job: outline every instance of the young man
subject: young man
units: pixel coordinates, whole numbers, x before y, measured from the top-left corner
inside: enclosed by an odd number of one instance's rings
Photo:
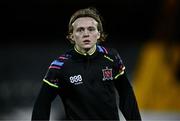
[[[71,18],[69,24],[69,34],[67,37],[70,41],[70,42],[74,44],[74,48],[70,50],[53,61],[50,65],[46,75],[45,75],[40,93],[35,103],[32,115],[32,120],[49,120],[50,113],[51,103],[58,94],[60,96],[64,105],[67,120],[119,120],[118,112],[118,108],[116,102],[116,89],[119,95],[119,107],[126,120],[141,120],[140,114],[133,90],[131,85],[125,74],[125,68],[119,55],[115,49],[109,49],[99,45],[99,43],[105,40],[105,35],[103,32],[102,21],[101,23],[100,17],[95,9],[89,8],[84,8],[86,9],[81,9],[74,13]]]

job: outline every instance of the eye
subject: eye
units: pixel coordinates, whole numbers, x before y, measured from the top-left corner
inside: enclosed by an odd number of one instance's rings
[[[83,32],[84,30],[85,29],[81,27],[76,30],[78,32]]]
[[[95,31],[97,29],[94,27],[89,27],[88,30],[91,31]]]

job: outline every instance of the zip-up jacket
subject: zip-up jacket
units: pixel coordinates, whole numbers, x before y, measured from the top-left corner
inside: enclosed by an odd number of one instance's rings
[[[95,52],[90,55],[86,54],[82,54],[75,49],[75,48],[70,50],[56,59],[51,63],[45,76],[43,80],[43,84],[34,106],[32,116],[32,120],[49,120],[50,113],[51,103],[58,94],[61,97],[64,107],[67,120],[119,120],[118,110],[118,106],[124,116],[126,120],[141,120],[140,114],[134,93],[131,84],[128,79],[125,72],[125,68],[120,57],[118,53],[115,49],[108,49],[102,46],[97,45]],[[117,107],[116,92],[119,96],[119,103]]]

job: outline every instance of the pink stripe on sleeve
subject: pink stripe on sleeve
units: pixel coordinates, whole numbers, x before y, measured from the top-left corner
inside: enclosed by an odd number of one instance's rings
[[[104,47],[102,47],[105,51],[106,54],[108,54],[108,52],[106,48]]]
[[[68,58],[61,56],[60,55],[59,59],[68,59]]]
[[[54,69],[62,69],[60,67],[56,66],[49,66],[49,69],[53,68]]]

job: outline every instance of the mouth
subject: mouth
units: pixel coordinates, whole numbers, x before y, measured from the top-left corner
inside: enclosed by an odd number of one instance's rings
[[[84,40],[83,43],[87,44],[91,42],[90,40]]]

